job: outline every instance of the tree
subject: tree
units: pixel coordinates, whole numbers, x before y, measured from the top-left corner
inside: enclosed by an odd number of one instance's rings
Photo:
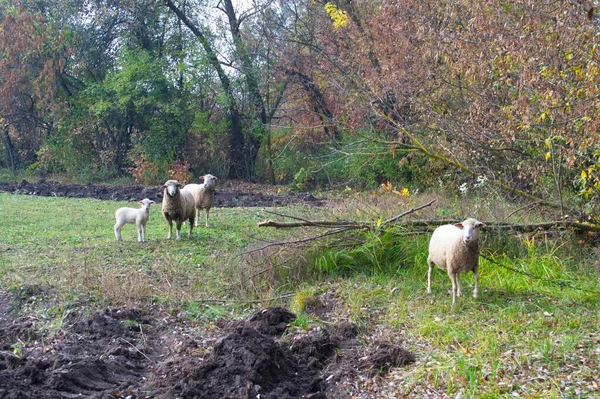
[[[62,91],[68,91],[64,76],[66,63],[70,53],[69,42],[65,34],[46,21],[44,17],[20,7],[16,10],[4,9],[2,24],[0,28],[0,108],[0,120],[2,120],[2,141],[5,151],[4,165],[13,169],[33,163],[36,159],[36,151],[41,141],[51,130],[53,126],[52,114],[57,108],[59,102],[55,96]]]

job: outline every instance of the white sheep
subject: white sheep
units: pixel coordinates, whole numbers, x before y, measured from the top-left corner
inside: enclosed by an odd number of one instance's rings
[[[169,231],[167,239],[171,239],[172,235],[172,225],[174,220],[176,224],[176,236],[177,240],[181,240],[181,226],[187,219],[190,225],[189,236],[192,237],[193,224],[196,214],[194,199],[191,193],[182,191],[182,184],[175,180],[169,180],[162,186],[163,192],[162,213],[169,226]]]
[[[188,184],[184,186],[182,190],[191,193],[194,198],[196,210],[195,226],[199,226],[199,214],[201,209],[205,209],[205,226],[209,228],[209,212],[212,206],[214,196],[214,192],[217,181],[217,177],[210,174],[207,174],[201,177],[205,182],[201,184]]]
[[[454,306],[456,302],[456,297],[461,295],[461,291],[459,275],[472,270],[474,274],[474,284],[473,297],[478,298],[478,269],[479,247],[479,231],[485,224],[473,218],[469,218],[460,223],[440,226],[434,232],[431,238],[429,246],[428,267],[428,278],[427,293],[431,293],[431,276],[434,263],[440,268],[446,270],[452,282],[452,305]]]
[[[146,224],[149,218],[150,205],[156,203],[148,198],[143,199],[137,202],[142,205],[139,209],[127,207],[119,208],[115,213],[116,222],[114,228],[115,236],[118,241],[122,240],[121,227],[128,223],[135,223],[138,235],[138,242],[146,242]]]

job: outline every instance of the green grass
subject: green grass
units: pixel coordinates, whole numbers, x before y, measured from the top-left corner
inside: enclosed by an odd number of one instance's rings
[[[392,371],[375,383],[390,396],[426,397],[430,395],[469,398],[510,398],[515,391],[520,397],[541,398],[600,397],[597,376],[600,359],[600,299],[594,249],[577,243],[577,237],[549,238],[541,235],[510,238],[484,231],[483,247],[496,262],[549,280],[566,282],[565,287],[510,271],[486,260],[480,259],[480,299],[471,298],[473,278],[470,274],[461,277],[463,295],[453,309],[447,290],[451,283],[443,271],[435,270],[431,295],[426,295],[426,263],[428,235],[409,235],[397,228],[380,235],[353,233],[341,240],[328,242],[328,250],[313,247],[264,250],[245,255],[239,254],[273,240],[282,240],[293,234],[310,235],[313,231],[262,229],[255,224],[266,217],[260,209],[218,208],[211,212],[211,228],[196,228],[192,239],[166,241],[167,226],[157,205],[152,207],[147,230],[148,243],[137,243],[133,224],[123,227],[123,242],[114,241],[114,211],[121,206],[138,206],[132,203],[0,194],[0,287],[23,296],[34,311],[49,320],[43,327],[48,335],[59,330],[63,319],[74,308],[91,305],[121,304],[140,305],[154,303],[200,324],[224,317],[238,317],[258,307],[282,303],[300,314],[294,325],[303,330],[320,321],[305,313],[306,302],[325,293],[337,299],[336,319],[348,319],[358,324],[362,339],[367,345],[381,339],[402,344],[417,356],[417,364]],[[346,197],[342,206],[324,209],[289,207],[278,211],[314,218],[369,220],[384,219],[430,198],[401,199]],[[453,217],[466,213],[469,203],[453,204],[446,198],[445,206],[423,211],[420,217]],[[499,220],[511,211],[510,206],[490,200],[488,205],[479,200],[479,219]],[[30,301],[41,294],[54,296],[53,301]],[[335,246],[361,240],[363,246]]]
[[[152,206],[147,227],[147,243],[138,243],[134,225],[125,225],[122,231],[123,241],[117,242],[113,236],[114,211],[121,206],[139,207],[135,203],[11,195],[0,193],[0,217],[3,232],[0,242],[2,257],[0,265],[0,286],[5,289],[33,283],[58,290],[61,295],[71,294],[99,298],[114,303],[138,302],[160,298],[177,301],[202,298],[222,299],[236,290],[230,287],[234,257],[258,239],[274,238],[276,232],[256,228],[256,223],[264,217],[258,209],[215,209],[211,214],[215,227],[207,229],[203,227],[195,228],[192,239],[187,238],[187,224],[181,231],[186,233],[181,241],[166,240],[167,226],[160,212],[160,205]]]

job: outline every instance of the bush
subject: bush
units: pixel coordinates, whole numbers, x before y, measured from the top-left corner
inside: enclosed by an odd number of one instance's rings
[[[307,144],[304,140],[290,141],[283,135],[273,138],[272,153],[268,155],[266,147],[262,149],[257,167],[257,176],[267,182],[269,169],[268,160],[270,155],[274,158],[274,174],[276,183],[288,184],[292,190],[306,190],[321,187],[342,187],[349,186],[361,189],[374,188],[385,182],[389,182],[393,185],[420,189],[437,184],[438,178],[444,171],[443,165],[438,165],[433,161],[419,154],[409,154],[390,151],[389,145],[347,136],[335,143],[329,142]]]

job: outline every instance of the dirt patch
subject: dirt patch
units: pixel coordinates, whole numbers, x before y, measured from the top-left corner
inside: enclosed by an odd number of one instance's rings
[[[122,185],[103,185],[89,184],[85,185],[73,184],[63,184],[52,181],[41,180],[35,184],[25,180],[19,182],[0,182],[0,191],[18,194],[75,198],[92,198],[102,200],[127,201],[136,201],[146,198],[162,203],[162,194],[160,186]],[[312,194],[302,193],[293,193],[277,194],[277,187],[232,181],[224,184],[215,191],[214,207],[261,207],[284,206],[293,204],[323,205],[324,199],[315,198]]]
[[[19,295],[0,292],[0,398],[127,398],[334,398],[349,397],[349,393],[343,389],[344,381],[375,368],[378,372],[415,361],[413,356],[391,344],[367,349],[357,338],[356,326],[347,322],[310,330],[290,332],[288,325],[296,316],[283,308],[265,308],[243,321],[221,321],[218,328],[203,328],[157,309],[108,308],[88,314],[74,311],[68,314],[60,331],[49,338],[42,337],[29,315],[23,314],[24,307]]]

